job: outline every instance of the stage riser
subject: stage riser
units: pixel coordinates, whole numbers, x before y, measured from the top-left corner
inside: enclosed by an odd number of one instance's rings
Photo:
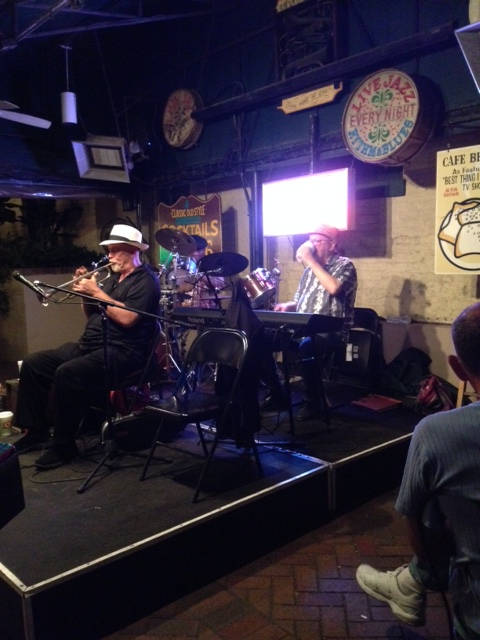
[[[328,474],[326,469],[246,504],[236,510],[222,514],[147,548],[80,576],[72,576],[70,580],[30,596],[32,608],[33,634],[23,627],[22,596],[2,583],[2,589],[9,590],[8,597],[1,598],[0,611],[3,628],[2,640],[57,640],[64,637],[70,640],[93,640],[119,629],[185,594],[210,582],[244,564],[318,526],[329,518],[328,503]],[[19,629],[25,629],[19,636]]]
[[[277,487],[199,522],[189,528],[179,528],[177,533],[127,555],[117,556],[114,562],[97,567],[84,574],[73,574],[66,582],[54,584],[40,592],[27,595],[0,580],[0,639],[5,640],[95,640],[125,626],[188,593],[210,582],[317,527],[332,518],[399,484],[410,440],[408,435],[340,461],[326,465],[291,482]]]
[[[401,481],[409,444],[410,437],[387,447],[382,447],[366,455],[351,459],[345,464],[333,464],[331,470],[331,481],[334,488],[332,509],[337,513],[345,512],[399,485]]]
[[[23,598],[8,584],[0,579],[0,637],[3,640],[21,640],[28,637],[25,634],[23,615]]]

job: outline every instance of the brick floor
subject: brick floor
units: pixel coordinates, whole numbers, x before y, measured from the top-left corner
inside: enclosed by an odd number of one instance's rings
[[[362,562],[368,562],[377,567],[393,568],[408,560],[410,554],[404,524],[393,508],[394,492],[377,498],[349,513],[343,515],[285,546],[164,607],[132,625],[108,636],[108,640],[343,640],[349,639],[382,640],[447,640],[449,636],[446,613],[439,594],[428,594],[426,625],[416,629],[400,624],[391,613],[389,607],[366,596],[358,587],[354,578],[355,567]]]

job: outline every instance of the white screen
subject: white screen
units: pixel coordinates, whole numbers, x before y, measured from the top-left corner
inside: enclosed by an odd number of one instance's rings
[[[264,236],[280,236],[285,235],[308,234],[322,223],[343,230],[350,228],[349,211],[349,182],[350,176],[348,167],[289,179],[263,183],[262,190],[263,232]]]

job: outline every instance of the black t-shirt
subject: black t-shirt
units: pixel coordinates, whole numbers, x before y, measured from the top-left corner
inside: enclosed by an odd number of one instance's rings
[[[123,280],[119,283],[119,274],[114,273],[104,281],[103,289],[106,294],[134,310],[143,311],[157,315],[160,293],[159,281],[154,271],[147,265],[142,265],[137,268]],[[155,319],[147,316],[140,315],[134,326],[124,327],[108,318],[108,344],[128,350],[134,351],[138,354],[143,353],[148,349],[151,340]],[[89,317],[84,332],[79,341],[80,347],[88,352],[103,346],[103,340],[102,317],[99,306],[92,303],[93,311]]]

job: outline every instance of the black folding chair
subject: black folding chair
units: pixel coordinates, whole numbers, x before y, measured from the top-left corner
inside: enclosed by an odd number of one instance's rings
[[[146,406],[144,412],[157,415],[160,419],[140,480],[144,480],[157,446],[162,444],[159,439],[165,427],[174,423],[181,427],[189,423],[195,423],[206,459],[202,468],[194,493],[193,502],[197,500],[203,480],[208,470],[218,444],[222,441],[233,440],[237,446],[248,450],[252,450],[260,473],[262,469],[251,425],[247,424],[245,408],[242,398],[242,375],[246,358],[248,343],[246,336],[242,331],[226,328],[210,328],[199,334],[192,344],[186,356],[184,365],[175,390],[170,397]],[[206,366],[215,367],[216,379],[207,389],[201,380],[200,371],[205,370]],[[208,451],[202,421],[213,420],[215,424],[214,428],[208,426],[208,431],[214,433],[213,441]]]

